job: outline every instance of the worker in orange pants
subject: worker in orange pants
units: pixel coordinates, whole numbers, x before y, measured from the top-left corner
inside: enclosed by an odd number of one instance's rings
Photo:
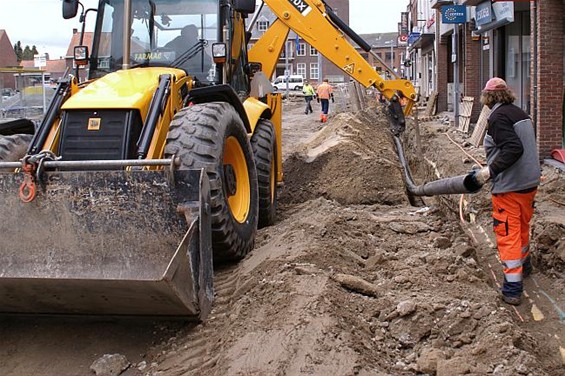
[[[320,115],[320,121],[324,123],[327,122],[328,115],[329,109],[329,100],[331,99],[332,103],[334,102],[333,87],[329,83],[328,78],[324,79],[322,84],[320,84],[317,88],[316,96],[317,100],[321,103],[322,111]]]
[[[529,236],[530,228],[529,223],[532,217],[534,208],[534,200],[537,189],[524,193],[511,192],[492,195],[493,217],[493,226],[496,238],[499,256],[503,266],[504,280],[502,291],[503,297],[507,295],[506,301],[518,303],[523,290],[522,279],[531,272],[531,265],[529,249]]]
[[[514,305],[520,305],[523,291],[523,278],[531,272],[531,265],[529,253],[529,223],[532,217],[534,200],[540,180],[541,174],[534,129],[531,119],[521,108],[513,104],[515,97],[503,79],[494,76],[486,84],[481,94],[480,102],[491,109],[488,121],[487,133],[484,139],[484,145],[487,158],[487,166],[480,169],[474,175],[477,182],[481,185],[492,179],[493,228],[495,233],[499,255],[503,268],[504,280],[501,290],[501,295],[504,302]]]

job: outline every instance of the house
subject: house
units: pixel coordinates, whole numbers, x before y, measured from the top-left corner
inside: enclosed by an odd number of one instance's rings
[[[94,32],[85,32],[81,44],[81,33],[74,27],[72,36],[70,41],[65,58],[66,66],[70,71],[70,73],[76,76],[76,67],[74,64],[74,47],[80,45],[87,45],[90,54],[92,51],[92,43]],[[83,81],[87,78],[88,74],[88,66],[80,66],[78,75],[79,81]]]
[[[386,73],[391,67],[396,73],[401,74],[402,69],[401,64],[402,59],[400,46],[398,40],[398,32],[389,32],[383,33],[362,34],[359,36],[371,46],[371,54],[362,50],[361,48],[357,48],[358,52],[368,61],[383,78],[390,78]]]
[[[42,69],[45,73],[45,81],[50,81],[48,82],[54,83],[60,78],[64,76],[66,70],[67,64],[66,59],[58,59],[54,60],[46,60],[46,65]],[[24,60],[20,62],[20,67],[30,70],[37,69],[33,60]]]
[[[12,45],[5,29],[0,29],[0,68],[13,68],[18,66],[17,56]],[[15,89],[15,79],[13,73],[0,73],[0,88],[4,88]]]

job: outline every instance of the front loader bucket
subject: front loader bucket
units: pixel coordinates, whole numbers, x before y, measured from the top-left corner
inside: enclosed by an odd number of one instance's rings
[[[212,297],[212,263],[208,180],[206,174],[198,170],[180,171],[132,171],[46,172],[35,199],[29,203],[22,202],[17,193],[24,176],[18,173],[0,173],[0,312],[21,313],[171,316],[202,320],[210,312]]]

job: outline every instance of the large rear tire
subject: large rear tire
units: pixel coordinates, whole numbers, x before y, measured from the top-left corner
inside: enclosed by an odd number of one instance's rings
[[[264,119],[260,119],[254,131],[251,141],[251,145],[253,152],[257,169],[259,196],[259,215],[258,224],[259,228],[265,227],[274,224],[276,216],[277,196],[276,178],[277,174],[277,160],[276,137],[274,127],[271,121]]]
[[[165,152],[166,156],[176,155],[181,161],[181,169],[205,169],[210,181],[212,236],[212,244],[215,262],[231,261],[240,259],[253,249],[257,227],[258,205],[257,175],[251,147],[242,121],[235,109],[230,104],[222,102],[210,102],[186,107],[177,113],[170,125]]]
[[[0,161],[7,162],[13,162],[18,161],[27,154],[27,150],[33,136],[29,134],[16,134],[14,135],[4,136],[0,136]]]

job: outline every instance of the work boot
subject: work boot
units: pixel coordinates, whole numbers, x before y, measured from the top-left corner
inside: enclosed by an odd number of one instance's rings
[[[522,299],[521,298],[523,291],[523,281],[515,282],[508,282],[505,278],[500,292],[502,300],[508,304],[515,305],[515,306],[520,304]]]
[[[520,305],[522,301],[522,297],[520,296],[509,296],[502,294],[501,295],[502,299],[505,303],[516,306]]]

